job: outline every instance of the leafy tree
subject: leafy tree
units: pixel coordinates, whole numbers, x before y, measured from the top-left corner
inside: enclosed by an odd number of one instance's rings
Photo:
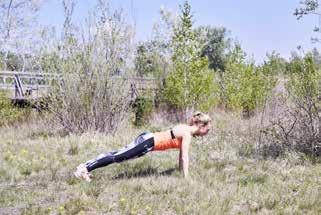
[[[139,44],[136,50],[135,64],[135,68],[138,75],[143,76],[152,72],[153,70],[152,60],[147,46],[143,44]]]
[[[196,29],[196,34],[201,43],[202,47],[201,55],[207,57],[209,62],[209,68],[214,70],[223,72],[225,69],[226,52],[230,46],[231,39],[227,38],[227,30],[224,28],[218,28],[210,26],[201,26]]]
[[[304,15],[312,14],[316,14],[319,15],[316,11],[316,10],[319,6],[319,4],[318,0],[305,0],[300,2],[301,7],[295,9],[294,15],[297,16],[297,19],[301,19]]]
[[[299,100],[309,99],[314,101],[314,103],[319,103],[319,98],[320,80],[321,76],[320,72],[316,69],[313,59],[313,54],[309,53],[301,59],[297,59],[295,60],[296,62],[295,67],[292,67],[293,71],[290,73],[288,87],[291,94],[296,96]]]
[[[161,72],[162,68],[162,60],[163,56],[158,52],[159,50],[158,44],[154,41],[149,41],[147,42],[141,43],[137,46],[136,50],[135,63],[135,67],[136,73],[140,76],[150,76],[157,77],[160,72]]]
[[[52,53],[42,53],[39,58],[39,60],[41,71],[48,73],[58,73],[60,69],[59,63],[61,63],[61,59],[59,58],[58,53],[54,52],[50,52]]]
[[[298,53],[294,51],[291,53],[291,57],[289,61],[288,63],[287,61],[286,68],[286,74],[291,75],[292,73],[296,73],[301,70],[302,62],[302,56]]]
[[[174,33],[175,26],[177,26],[178,21],[178,17],[176,14],[169,10],[163,7],[161,7],[160,12],[160,20],[153,25],[153,32],[152,30],[153,40],[154,44],[162,54],[167,56],[172,54],[172,48],[170,44],[171,44]]]
[[[317,69],[321,69],[321,55],[319,51],[317,50],[319,49],[313,48],[311,52],[311,53],[313,60],[314,63]]]
[[[241,49],[240,45],[236,44],[234,48],[229,55],[226,65],[226,71],[222,74],[223,84],[223,100],[222,102],[226,104],[227,107],[234,108],[241,108],[248,117],[252,111],[259,105],[263,102],[268,93],[274,85],[275,83],[272,78],[273,76],[268,75],[268,72],[264,71],[267,67],[257,67],[252,63],[246,63],[246,56],[245,52]]]
[[[173,56],[172,54],[173,68],[174,68],[167,78],[164,91],[165,99],[172,105],[178,108],[184,109],[186,112],[190,109],[197,108],[202,108],[206,109],[210,106],[211,98],[211,88],[213,84],[213,74],[208,71],[208,60],[204,57],[201,56],[201,47],[196,38],[195,32],[192,27],[193,23],[192,21],[191,6],[186,0],[184,4],[181,8],[181,13],[178,24],[174,30],[174,35],[172,40]]]
[[[267,58],[264,62],[262,66],[262,70],[265,75],[270,75],[275,76],[279,74],[284,74],[286,71],[286,60],[280,56],[280,54],[273,51],[270,55],[269,52],[266,56]]]
[[[23,65],[23,60],[17,55],[11,52],[6,52],[8,53],[2,52],[0,52],[0,61],[1,65],[0,68],[5,69],[11,71],[18,71],[22,69]]]
[[[295,9],[294,15],[296,16],[298,20],[302,18],[307,15],[317,15],[320,19],[321,13],[316,10],[319,8],[319,1],[317,0],[305,0],[300,2],[300,7]],[[321,23],[320,23],[314,28],[314,32],[319,33],[321,33],[321,27],[320,25]],[[315,37],[311,39],[314,42],[319,42],[319,38]]]
[[[7,62],[9,59],[9,53],[19,53],[26,52],[26,50],[33,50],[38,45],[34,42],[36,38],[34,32],[37,14],[38,10],[40,9],[41,1],[39,0],[9,0],[7,1],[0,1],[0,51],[4,53],[4,57],[3,61],[5,70],[11,68],[7,68]],[[25,60],[24,55],[21,59]]]
[[[156,74],[154,72],[154,77],[158,78],[160,90],[164,88],[164,81],[172,69],[172,56],[173,52],[172,41],[174,34],[174,29],[178,22],[178,16],[171,11],[161,6],[160,13],[160,20],[153,25],[152,37],[152,41],[149,42],[151,45],[153,56],[155,56],[154,61],[154,65],[156,64],[157,71]]]
[[[3,57],[0,53],[0,70],[4,70],[5,66],[4,55]]]

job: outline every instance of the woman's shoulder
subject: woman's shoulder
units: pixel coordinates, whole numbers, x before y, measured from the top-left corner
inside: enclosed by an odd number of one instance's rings
[[[175,136],[180,137],[190,134],[191,134],[192,128],[192,127],[186,124],[179,124],[175,125],[172,129]]]
[[[178,129],[176,128],[184,129],[188,129],[190,126],[186,124],[180,123],[182,124],[176,124],[174,127],[173,125],[173,129]]]

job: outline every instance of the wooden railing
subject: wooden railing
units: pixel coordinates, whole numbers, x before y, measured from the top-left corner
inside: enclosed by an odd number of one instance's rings
[[[9,96],[13,99],[36,99],[41,97],[45,95],[50,87],[50,81],[60,78],[59,74],[49,73],[24,72],[10,71],[0,71],[0,89],[10,91]],[[131,87],[132,95],[136,96],[140,91],[151,90],[156,90],[158,80],[153,78],[144,78],[136,77],[134,78],[130,78]],[[114,80],[120,77],[112,77]]]
[[[47,91],[50,86],[48,82],[49,81],[56,78],[58,76],[55,74],[38,73],[32,72],[28,72],[6,71],[0,71],[0,89],[4,90],[9,91],[8,96],[13,99],[36,99],[43,96]]]

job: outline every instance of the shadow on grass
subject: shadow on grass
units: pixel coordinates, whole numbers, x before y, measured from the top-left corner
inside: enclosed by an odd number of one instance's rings
[[[135,178],[139,178],[151,176],[168,176],[173,174],[176,170],[176,168],[171,168],[161,172],[157,172],[159,171],[155,168],[149,167],[147,169],[143,169],[136,172],[132,172],[130,171],[121,173],[117,175],[112,178],[113,180],[126,179]]]

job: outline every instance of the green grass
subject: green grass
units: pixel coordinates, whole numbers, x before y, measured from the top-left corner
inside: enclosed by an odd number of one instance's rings
[[[79,136],[73,135],[65,136],[47,129],[29,125],[18,127],[0,128],[0,214],[185,214],[321,214],[321,169],[319,163],[315,163],[298,154],[292,153],[277,159],[256,159],[244,152],[244,149],[253,148],[253,136],[255,123],[244,121],[230,114],[219,113],[214,115],[215,123],[212,133],[207,137],[193,140],[190,156],[190,177],[185,180],[177,169],[178,165],[178,151],[156,152],[150,153],[138,159],[98,169],[93,172],[95,178],[91,184],[77,180],[71,175],[78,164],[94,157],[101,153],[120,147],[131,141],[142,129],[129,128],[112,136],[94,133],[90,133]]]

